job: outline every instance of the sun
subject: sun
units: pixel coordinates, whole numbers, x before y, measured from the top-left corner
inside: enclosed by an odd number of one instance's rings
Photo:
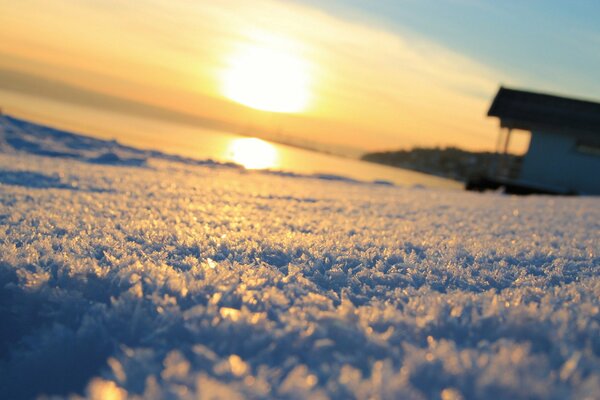
[[[275,112],[296,113],[305,110],[309,102],[310,94],[310,76],[308,64],[303,58],[296,54],[292,50],[257,44],[249,44],[240,48],[230,56],[221,78],[222,92],[225,97],[249,107],[265,111]]]

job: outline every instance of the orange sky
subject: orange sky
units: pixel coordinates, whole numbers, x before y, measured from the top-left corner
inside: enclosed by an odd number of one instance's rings
[[[140,2],[63,0],[43,1],[24,0],[4,5],[0,20],[0,87],[11,85],[10,90],[21,90],[10,73],[19,71],[23,88],[31,76],[28,92],[35,92],[36,78],[42,78],[90,91],[162,107],[222,122],[228,127],[280,133],[313,141],[343,145],[369,150],[427,145],[456,145],[473,149],[493,149],[497,132],[497,122],[484,116],[500,81],[508,81],[501,74],[423,38],[402,36],[374,27],[336,18],[306,6],[271,0],[202,2],[157,0]],[[281,49],[302,60],[310,79],[306,82],[309,98],[305,109],[295,114],[262,112],[236,103],[226,97],[223,88],[223,73],[235,52],[244,47]],[[56,84],[57,96],[64,89]]]

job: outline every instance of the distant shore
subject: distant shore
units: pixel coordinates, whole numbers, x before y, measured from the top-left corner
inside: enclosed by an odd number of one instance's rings
[[[446,148],[416,148],[409,150],[398,150],[366,153],[360,158],[365,161],[401,168],[465,182],[471,177],[482,176],[489,172],[498,159],[497,153],[487,152],[474,152],[452,147]],[[522,156],[512,155],[507,155],[509,164],[517,166],[521,164]]]

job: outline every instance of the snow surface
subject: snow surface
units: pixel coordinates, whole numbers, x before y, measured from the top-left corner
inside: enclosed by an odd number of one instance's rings
[[[98,399],[143,398],[285,398],[432,399],[491,398],[600,398],[600,198],[522,197],[388,186],[274,173],[249,172],[231,165],[202,162],[140,150],[44,128],[8,117],[0,117],[0,386],[3,398],[29,398],[41,395],[82,396]]]

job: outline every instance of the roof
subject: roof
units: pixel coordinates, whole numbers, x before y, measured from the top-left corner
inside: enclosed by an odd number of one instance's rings
[[[530,130],[537,127],[550,127],[558,130],[594,132],[600,134],[600,103],[545,94],[500,87],[498,92],[488,112],[488,116],[500,117],[502,126],[520,129]]]

